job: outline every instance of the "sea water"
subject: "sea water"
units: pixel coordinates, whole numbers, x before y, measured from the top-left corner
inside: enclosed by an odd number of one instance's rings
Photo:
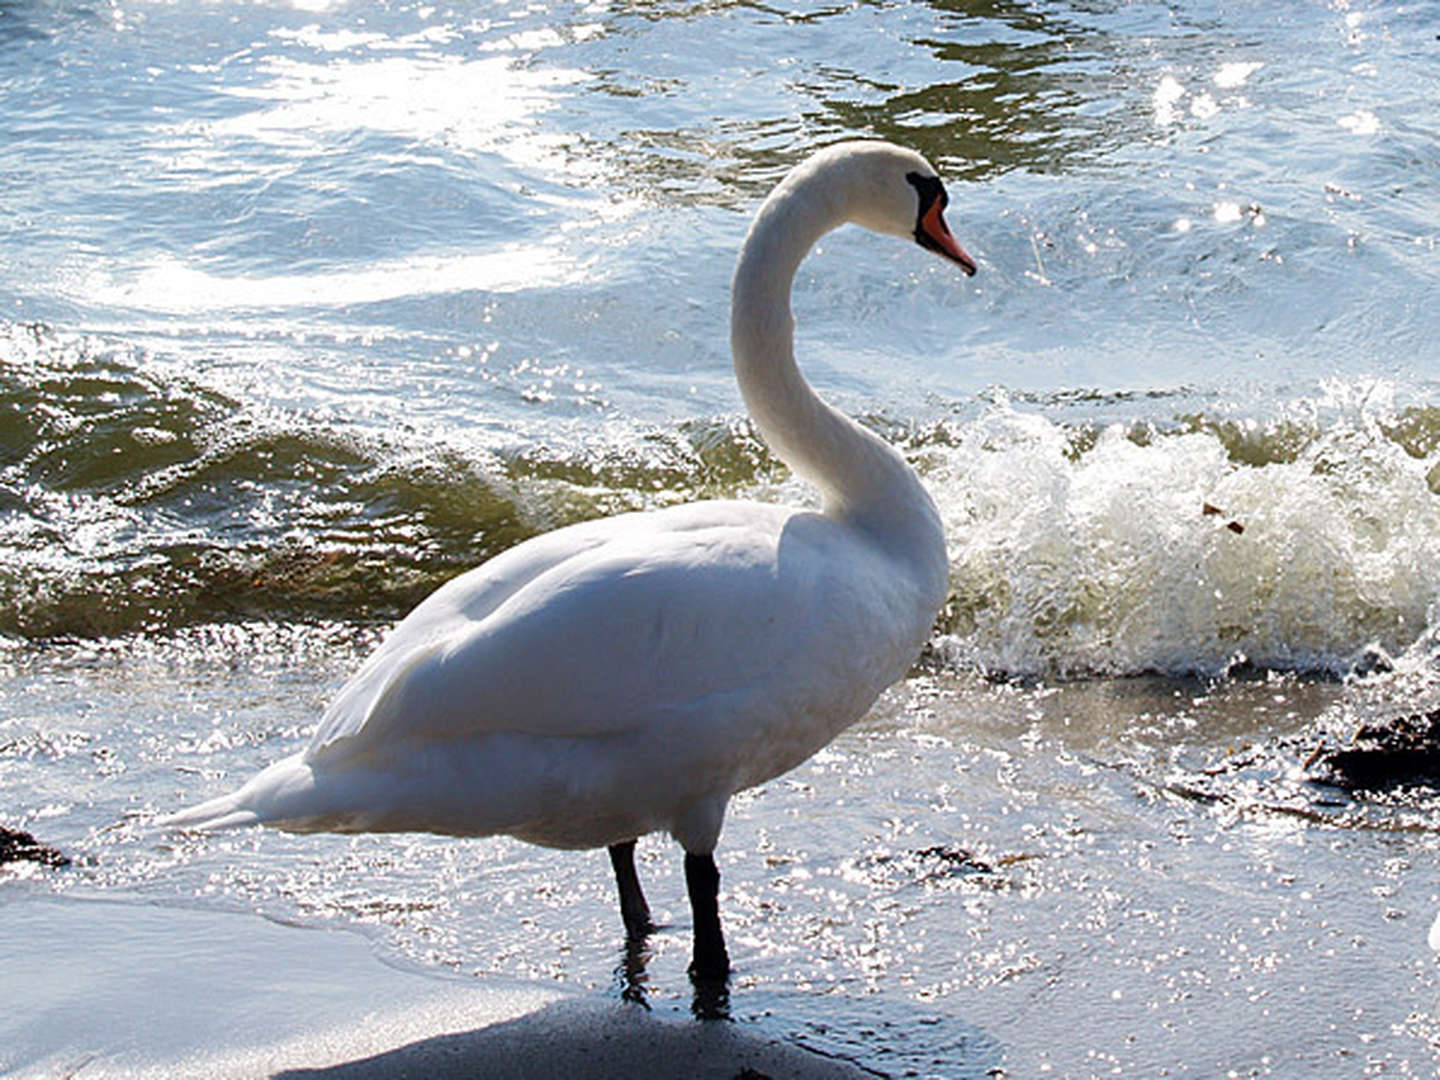
[[[217,793],[301,744],[323,705],[394,620],[443,580],[541,530],[603,514],[719,495],[814,503],[747,424],[728,363],[728,277],[751,211],[791,163],[844,136],[879,135],[923,151],[948,180],[951,228],[981,266],[973,280],[910,246],[848,230],[828,236],[796,280],[797,355],[821,393],[903,449],[937,498],[950,542],[951,594],[920,664],[869,716],[808,765],[735,801],[720,849],[735,1019],[889,1075],[1430,1074],[1440,1056],[1435,961],[1425,939],[1440,901],[1433,791],[1356,799],[1305,778],[1307,748],[1440,701],[1440,306],[1435,303],[1440,212],[1440,14],[1424,3],[815,5],[45,2],[18,0],[0,13],[0,818],[71,853],[70,870],[8,869],[0,899],[74,895],[242,911],[372,933],[381,956],[443,970],[568,984],[685,1011],[688,916],[673,843],[644,840],[640,874],[667,923],[639,972],[623,955],[607,860],[497,840],[156,835],[144,817]]]

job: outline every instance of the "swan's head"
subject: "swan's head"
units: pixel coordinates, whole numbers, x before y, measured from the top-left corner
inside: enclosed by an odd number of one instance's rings
[[[839,144],[824,152],[824,156],[848,174],[848,219],[876,232],[910,238],[958,265],[968,276],[976,273],[976,263],[952,236],[943,214],[949,198],[936,170],[919,154],[901,147],[879,141],[862,141]]]

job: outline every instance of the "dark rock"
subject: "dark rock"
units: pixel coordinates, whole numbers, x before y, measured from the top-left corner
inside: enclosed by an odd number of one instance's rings
[[[54,848],[41,844],[29,833],[21,830],[13,830],[0,825],[0,865],[17,861],[29,861],[38,862],[49,867],[56,868],[70,865],[70,859]]]

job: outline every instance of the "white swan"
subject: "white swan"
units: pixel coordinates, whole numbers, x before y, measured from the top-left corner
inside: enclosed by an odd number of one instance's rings
[[[695,929],[692,973],[721,978],[730,970],[717,912],[718,874],[712,857],[730,796],[794,768],[864,714],[884,688],[904,674],[926,638],[947,588],[946,548],[937,509],[897,451],[820,401],[793,362],[789,290],[800,262],[822,234],[846,222],[915,240],[974,274],[975,266],[943,222],[946,195],[934,169],[915,152],[866,140],[824,149],[791,171],[762,205],[744,244],[734,276],[731,337],[736,375],[750,414],[773,452],[824,493],[823,513],[741,501],[704,502],[573,525],[529,540],[442,586],[396,627],[330,704],[306,750],[269,766],[238,790],[164,819],[172,827],[214,828],[262,823],[293,831],[421,831],[460,836],[507,834],[554,848],[609,847],[629,935],[648,934],[652,923],[633,865],[634,838],[663,828],[682,845]]]

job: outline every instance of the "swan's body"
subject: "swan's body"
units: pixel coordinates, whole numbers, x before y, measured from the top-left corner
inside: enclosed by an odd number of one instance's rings
[[[854,529],[817,514],[745,502],[708,502],[570,526],[521,545],[439,589],[399,625],[332,702],[307,750],[273,765],[209,811],[233,824],[264,822],[302,831],[429,831],[457,835],[509,834],[556,848],[594,848],[666,828],[691,852],[712,851],[729,796],[800,764],[867,709],[881,690],[902,675],[923,641],[944,583],[897,580],[895,559]],[[914,613],[925,603],[932,610],[922,625]]]
[[[742,251],[733,283],[732,340],[736,371],[749,411],[771,449],[825,494],[823,513],[741,501],[712,501],[582,523],[529,540],[441,587],[398,625],[331,703],[307,749],[270,766],[238,790],[170,818],[171,825],[206,828],[263,823],[294,831],[426,831],[456,835],[510,834],[548,847],[611,847],[628,929],[642,933],[650,924],[630,858],[634,837],[666,829],[684,846],[697,930],[696,966],[714,973],[727,963],[714,906],[713,852],[730,796],[793,768],[862,716],[886,686],[901,677],[923,644],[947,587],[944,535],[933,503],[897,451],[819,401],[794,366],[789,291],[798,263],[823,233],[847,220],[914,238],[974,271],[940,218],[945,193],[921,157],[884,143],[855,143],[824,150],[791,172],[761,208]]]

